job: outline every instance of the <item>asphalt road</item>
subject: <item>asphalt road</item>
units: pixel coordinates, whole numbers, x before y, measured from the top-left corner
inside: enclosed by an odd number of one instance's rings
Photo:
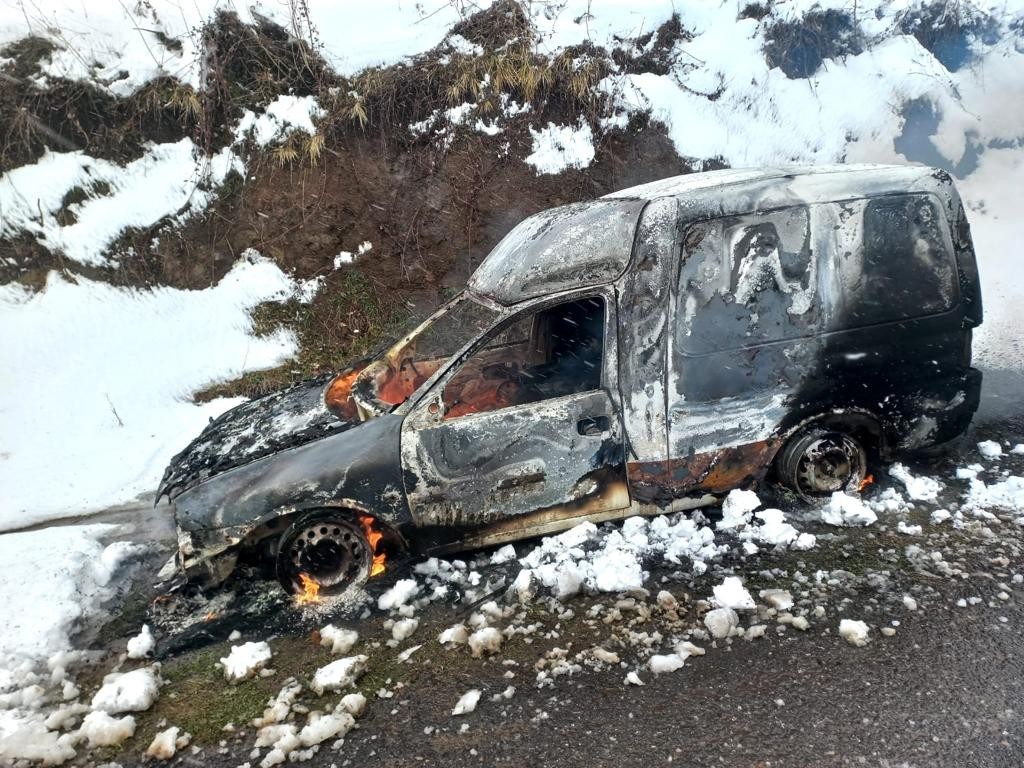
[[[625,668],[587,669],[558,679],[552,687],[537,688],[532,664],[556,647],[584,648],[609,639],[605,626],[580,620],[595,599],[568,601],[577,616],[568,619],[537,608],[530,616],[544,626],[535,643],[509,642],[501,655],[486,661],[441,650],[433,640],[439,630],[457,620],[458,607],[437,602],[420,611],[422,650],[381,684],[391,695],[372,699],[367,711],[337,751],[325,746],[305,765],[320,766],[522,765],[527,766],[647,766],[670,763],[688,766],[1023,766],[1024,758],[1024,584],[1011,584],[1013,573],[1024,573],[1024,531],[1006,522],[986,533],[945,531],[916,540],[878,529],[844,532],[837,545],[850,561],[867,560],[858,578],[831,592],[828,617],[805,632],[778,632],[773,623],[764,639],[703,642],[708,654],[688,660],[682,670],[659,676],[644,673],[644,687],[624,685]],[[953,467],[977,459],[971,448],[980,438],[1024,442],[1024,392],[1019,375],[990,376],[984,402],[963,454],[916,465],[919,470],[950,478]],[[270,603],[233,620],[249,636],[259,632],[300,640],[324,620],[296,621],[291,613]],[[180,754],[173,762],[184,765],[256,766],[250,733]],[[958,562],[963,574],[945,576],[896,556],[911,541],[942,552],[946,562]],[[867,647],[853,647],[836,634],[840,617],[865,618],[875,627]],[[388,637],[382,614],[350,620],[367,642]],[[449,712],[460,695],[473,686],[485,692],[475,713],[454,719]],[[137,526],[133,536],[166,537],[159,516]],[[768,563],[791,572],[808,565],[794,552]],[[904,593],[918,596],[919,610],[906,610],[900,601]],[[510,700],[490,700],[510,683],[517,688]],[[899,621],[893,637],[883,637],[876,628]],[[753,573],[765,563],[724,563]],[[1024,456],[1005,468],[1024,475]],[[957,607],[957,599],[981,596],[976,605]],[[122,753],[116,760],[124,766],[137,762],[136,756]],[[876,558],[885,550],[895,553],[890,563]],[[210,628],[211,637],[229,627]]]

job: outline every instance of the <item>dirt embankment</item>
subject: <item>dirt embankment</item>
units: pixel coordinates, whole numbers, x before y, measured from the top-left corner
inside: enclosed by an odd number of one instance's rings
[[[90,155],[125,162],[139,156],[147,141],[170,141],[186,136],[211,154],[233,141],[230,127],[247,110],[258,111],[280,94],[314,95],[325,111],[314,136],[295,134],[283,144],[262,148],[247,144],[247,174],[229,176],[214,205],[182,225],[161,224],[126,233],[112,250],[121,256],[115,268],[85,268],[60,258],[29,237],[0,240],[0,278],[40,286],[51,268],[125,285],[203,288],[219,280],[246,249],[254,248],[300,279],[324,278],[314,301],[264,305],[255,314],[257,329],[268,332],[284,324],[298,332],[302,349],[297,361],[200,394],[258,394],[339,366],[345,359],[376,346],[412,314],[422,314],[462,285],[490,248],[519,221],[536,211],[689,170],[661,129],[640,117],[624,129],[601,130],[599,120],[610,108],[594,86],[614,66],[627,71],[664,71],[676,42],[688,36],[675,17],[653,33],[612,51],[582,45],[551,57],[536,53],[534,31],[518,4],[506,1],[471,17],[453,30],[475,46],[473,53],[456,52],[447,43],[404,64],[367,70],[349,79],[332,72],[317,52],[316,41],[296,40],[272,24],[244,25],[233,15],[221,14],[201,32],[209,63],[205,87],[200,93],[171,80],[159,80],[128,99],[117,99],[81,83],[53,83],[45,90],[34,85],[30,73],[51,50],[44,41],[27,41],[5,51],[12,87],[4,91],[2,163],[10,167],[36,160],[45,149],[84,148]],[[534,146],[529,128],[583,119],[594,129],[595,158],[588,168],[541,176],[524,161]],[[444,109],[471,104],[474,117],[500,121],[501,131],[491,135],[472,128],[475,119],[455,126],[444,118]],[[338,270],[334,262],[340,251],[354,252],[366,241],[373,249]],[[434,129],[415,133],[410,124],[429,121]],[[509,102],[526,106],[519,112],[503,109]],[[68,208],[90,189],[66,201]]]

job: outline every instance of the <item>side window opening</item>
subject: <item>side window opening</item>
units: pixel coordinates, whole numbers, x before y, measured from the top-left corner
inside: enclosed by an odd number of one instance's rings
[[[848,313],[849,325],[864,325],[914,317],[942,311],[953,306],[955,295],[955,277],[949,236],[941,212],[935,202],[925,194],[887,196],[868,200],[864,210],[862,278],[859,291],[851,297]]]
[[[447,383],[443,392],[446,420],[593,390],[600,388],[603,363],[605,302],[601,297],[591,297],[562,304],[523,316],[487,340]]]

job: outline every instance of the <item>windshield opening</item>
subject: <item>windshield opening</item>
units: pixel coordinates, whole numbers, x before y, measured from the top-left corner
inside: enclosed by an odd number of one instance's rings
[[[392,410],[404,402],[456,353],[497,321],[501,312],[485,305],[463,291],[383,353],[363,366],[340,374],[328,386],[325,396],[327,407],[344,419],[365,418]]]

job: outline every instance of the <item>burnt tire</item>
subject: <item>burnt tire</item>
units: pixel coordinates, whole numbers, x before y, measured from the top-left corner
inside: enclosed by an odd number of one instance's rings
[[[320,585],[320,594],[338,594],[355,585],[365,582],[369,576],[373,557],[372,551],[363,529],[355,518],[341,512],[325,512],[304,516],[294,522],[281,537],[276,560],[276,574],[284,589],[293,594],[301,594],[304,588],[302,574]]]
[[[867,472],[867,454],[862,444],[853,435],[833,429],[812,428],[799,433],[790,440],[782,451],[777,467],[778,478],[783,484],[805,500],[809,501],[830,495],[838,490],[853,494],[859,491]]]

